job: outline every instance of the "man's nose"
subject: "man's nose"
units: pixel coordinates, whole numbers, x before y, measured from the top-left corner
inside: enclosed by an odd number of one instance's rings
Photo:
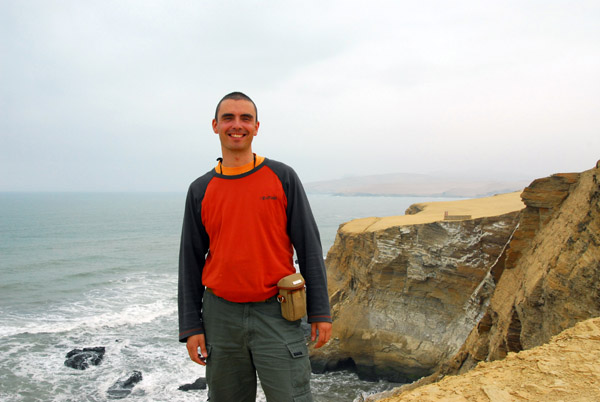
[[[242,122],[241,118],[235,118],[233,121],[233,127],[236,128],[241,128],[242,126]]]

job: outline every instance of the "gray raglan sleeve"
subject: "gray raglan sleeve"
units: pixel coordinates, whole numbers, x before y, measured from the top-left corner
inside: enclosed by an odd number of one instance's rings
[[[288,232],[297,256],[301,274],[306,280],[308,322],[332,322],[330,309],[326,273],[320,236],[309,202],[301,182],[294,170],[288,166],[279,162],[269,160],[269,165],[281,181],[287,197]]]
[[[181,239],[179,260],[178,295],[179,337],[179,342],[186,342],[189,336],[204,333],[202,314],[202,300],[204,292],[204,287],[202,283],[202,273],[205,261],[205,257],[209,248],[209,239],[201,220],[201,204],[203,193],[203,188],[198,189],[195,181],[188,191],[185,207]]]

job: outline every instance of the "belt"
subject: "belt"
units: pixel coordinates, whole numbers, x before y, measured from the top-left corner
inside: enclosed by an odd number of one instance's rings
[[[248,302],[251,303],[263,303],[275,301],[277,300],[277,295],[275,295],[271,297],[264,300],[262,300],[254,302]],[[217,295],[216,295],[212,288],[206,288],[206,291],[216,296],[217,297],[221,297]]]

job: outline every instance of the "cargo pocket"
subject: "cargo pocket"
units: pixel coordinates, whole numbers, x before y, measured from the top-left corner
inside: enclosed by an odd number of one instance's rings
[[[286,345],[291,355],[294,359],[306,357],[308,356],[308,348],[305,341],[303,340],[291,343]]]
[[[300,340],[302,341],[293,342],[286,345],[292,358],[291,364],[292,364],[291,377],[294,400],[296,402],[308,402],[312,401],[312,398],[310,390],[310,381],[311,371],[307,345],[305,340]]]

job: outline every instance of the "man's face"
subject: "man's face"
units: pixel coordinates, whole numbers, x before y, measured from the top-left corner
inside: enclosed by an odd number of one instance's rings
[[[213,119],[212,126],[215,133],[219,135],[222,147],[224,151],[226,150],[238,153],[246,151],[251,151],[251,144],[254,136],[256,136],[259,127],[259,123],[256,119],[254,106],[251,102],[244,100],[239,100],[227,99],[221,103],[218,112],[218,119]]]

